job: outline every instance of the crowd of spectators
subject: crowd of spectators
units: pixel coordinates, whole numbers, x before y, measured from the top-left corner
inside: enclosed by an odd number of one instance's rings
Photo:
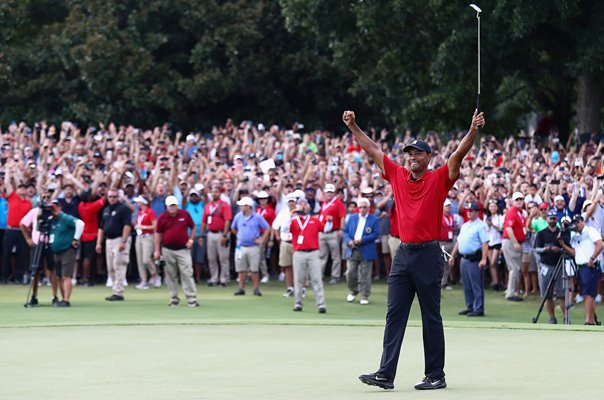
[[[244,121],[238,125],[229,120],[207,133],[181,133],[168,124],[152,129],[100,124],[83,130],[74,123],[51,124],[43,121],[30,126],[24,122],[9,124],[0,137],[0,225],[3,283],[29,284],[28,244],[20,231],[21,220],[32,207],[37,207],[45,197],[61,203],[63,212],[82,220],[85,224],[73,277],[81,285],[106,284],[108,278],[103,246],[96,246],[99,217],[108,205],[107,194],[112,188],[117,191],[118,200],[131,210],[130,250],[125,284],[131,283],[140,289],[162,286],[162,264],[155,261],[152,241],[141,239],[156,230],[155,219],[166,211],[166,197],[174,196],[179,207],[191,214],[196,228],[195,243],[191,249],[195,282],[205,281],[212,286],[226,286],[236,277],[234,259],[236,238],[226,228],[220,244],[229,249],[229,258],[213,249],[211,262],[207,251],[208,219],[206,204],[219,199],[231,207],[232,219],[240,212],[239,200],[246,196],[255,199],[254,207],[271,226],[276,215],[287,206],[287,195],[306,199],[312,215],[321,213],[321,206],[331,199],[325,188],[334,185],[336,197],[344,203],[347,216],[358,212],[359,199],[369,199],[371,213],[379,218],[380,235],[376,242],[378,256],[373,262],[373,279],[380,279],[387,275],[396,245],[396,222],[392,217],[399,205],[395,206],[390,185],[348,132],[306,131],[298,122],[290,129]],[[539,136],[522,132],[498,139],[484,131],[463,164],[460,177],[446,201],[442,233],[443,244],[451,250],[461,225],[469,219],[467,205],[475,201],[479,208],[479,216],[489,227],[488,283],[495,292],[507,287],[508,269],[501,249],[504,215],[515,205],[528,221],[526,239],[523,243],[519,288],[505,297],[521,297],[538,293],[537,262],[533,249],[535,234],[533,221],[547,217],[547,210],[555,209],[559,220],[583,213],[586,223],[601,233],[604,228],[604,197],[602,191],[604,141],[595,135],[571,135],[567,143],[561,143],[557,132],[553,130],[546,135]],[[428,132],[416,135],[429,143],[433,153],[430,167],[435,169],[444,164],[463,136],[464,132],[442,133]],[[322,249],[322,272],[334,285],[344,279],[346,268],[346,245],[339,223],[334,236],[338,241],[338,252]],[[399,134],[369,128],[368,133],[393,161],[405,166],[404,144],[417,137],[409,130]],[[260,282],[286,277],[279,265],[279,233],[273,232],[265,237]],[[443,277],[443,288],[459,283],[459,269],[455,264]],[[228,263],[228,274],[222,264],[220,276],[209,267],[219,259],[221,264]],[[514,203],[517,192],[522,194],[522,204]],[[149,243],[136,249],[136,241]],[[601,290],[598,286],[597,302],[601,302]],[[272,209],[268,217],[263,210]]]

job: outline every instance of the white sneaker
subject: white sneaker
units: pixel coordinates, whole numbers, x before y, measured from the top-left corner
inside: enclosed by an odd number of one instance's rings
[[[111,278],[109,277],[108,276],[106,283],[105,287],[106,286],[107,287],[111,287],[113,286],[113,282]]]
[[[160,288],[162,284],[161,279],[159,275],[158,275],[153,278],[153,282],[152,282],[154,287],[156,288]]]
[[[363,298],[360,300],[360,304],[363,305],[367,305],[369,304],[369,300],[365,298]]]
[[[595,297],[595,301],[597,304],[601,304],[603,299],[601,294],[599,294]]]
[[[77,285],[77,280],[76,278],[72,278],[72,285],[75,286]]]
[[[579,304],[583,303],[584,299],[584,297],[579,294],[577,294],[575,298],[575,302],[578,304]]]
[[[287,288],[286,292],[283,293],[283,297],[292,297],[294,294],[294,289],[290,287],[288,288]]]
[[[347,302],[354,302],[356,298],[356,296],[352,294],[348,294],[346,298]]]
[[[284,272],[280,272],[279,276],[278,278],[279,282],[283,282],[285,280],[285,276]]]
[[[123,286],[126,287],[128,286],[128,283],[126,279],[124,279],[123,282]]]
[[[306,296],[306,292],[307,292],[306,288],[303,288],[302,291],[302,297],[305,298]]]
[[[136,289],[141,290],[145,290],[149,289],[149,285],[148,287],[147,283],[141,282],[139,284],[135,286]]]
[[[269,277],[270,276],[267,275],[263,276],[260,282],[264,284],[268,283],[269,281]]]

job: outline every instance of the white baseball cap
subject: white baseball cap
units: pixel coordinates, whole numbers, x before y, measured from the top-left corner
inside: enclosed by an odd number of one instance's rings
[[[259,199],[264,199],[269,198],[269,194],[265,191],[263,190],[259,192],[258,192],[256,196]]]
[[[444,202],[443,207],[450,206],[452,204],[450,200],[450,199],[447,198]]]
[[[559,201],[564,201],[564,202],[566,201],[564,197],[562,195],[558,195],[554,197],[554,202]]]
[[[165,200],[165,205],[168,206],[174,205],[178,205],[178,201],[176,197],[174,196],[168,196]]]
[[[141,196],[137,196],[133,198],[133,201],[138,203],[142,203],[143,204],[148,205],[148,201],[143,197]]]
[[[335,192],[336,190],[336,189],[335,185],[331,184],[326,184],[324,188],[324,192]]]
[[[512,198],[513,200],[522,199],[523,199],[523,201],[525,196],[520,192],[515,192],[514,194],[513,192]]]
[[[300,189],[296,189],[292,194],[296,196],[297,199],[305,199],[306,197],[306,196],[304,191]]]
[[[189,191],[189,196],[194,195],[200,196],[199,192],[196,190],[194,189]]]
[[[583,211],[589,206],[593,204],[594,203],[590,200],[587,200],[583,203],[582,210]]]
[[[197,183],[194,185],[194,189],[198,191],[199,192],[200,192],[204,189],[204,185],[201,183]]]
[[[237,203],[237,205],[242,206],[246,206],[253,207],[254,205],[254,201],[249,197],[248,196],[241,198]]]
[[[370,187],[366,187],[362,189],[361,193],[364,194],[372,194],[374,192],[372,187],[368,186]]]
[[[287,202],[292,201],[296,202],[298,198],[297,197],[294,193],[290,193],[286,195],[286,198]]]

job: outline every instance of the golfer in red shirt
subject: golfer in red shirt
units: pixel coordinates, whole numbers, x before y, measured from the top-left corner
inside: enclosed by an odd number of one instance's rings
[[[391,183],[397,207],[398,224],[401,243],[394,258],[388,281],[388,308],[383,343],[383,351],[379,370],[375,373],[359,376],[363,383],[393,390],[399,356],[410,309],[416,292],[421,306],[425,363],[425,378],[414,386],[419,390],[446,388],[444,371],[445,347],[442,319],[440,314],[441,282],[444,266],[444,260],[439,243],[443,214],[443,204],[449,191],[458,177],[462,161],[471,148],[480,127],[485,123],[483,115],[476,110],[473,115],[470,130],[444,166],[434,171],[427,169],[433,155],[430,146],[422,140],[414,140],[403,149],[408,158],[408,169],[394,163],[381,151],[381,146],[372,141],[356,124],[354,111],[344,111],[343,120],[361,146],[380,168],[386,179]]]

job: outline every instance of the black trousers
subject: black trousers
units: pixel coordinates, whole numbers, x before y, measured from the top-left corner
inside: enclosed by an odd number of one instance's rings
[[[19,229],[6,229],[4,235],[2,244],[3,248],[2,261],[2,279],[8,279],[10,267],[10,259],[12,252],[12,248],[15,247],[16,251],[15,257],[16,261],[16,275],[12,278],[18,279],[20,284],[26,268],[28,250],[29,248],[22,233]]]
[[[422,248],[408,248],[402,245],[398,249],[393,261],[392,267],[388,280],[388,305],[383,343],[383,352],[378,372],[392,379],[396,376],[398,360],[411,306],[417,292],[421,311],[425,362],[425,376],[439,379],[444,377],[445,346],[442,319],[440,312],[441,290],[441,281],[444,268],[444,261],[439,244],[435,242],[427,245]]]

